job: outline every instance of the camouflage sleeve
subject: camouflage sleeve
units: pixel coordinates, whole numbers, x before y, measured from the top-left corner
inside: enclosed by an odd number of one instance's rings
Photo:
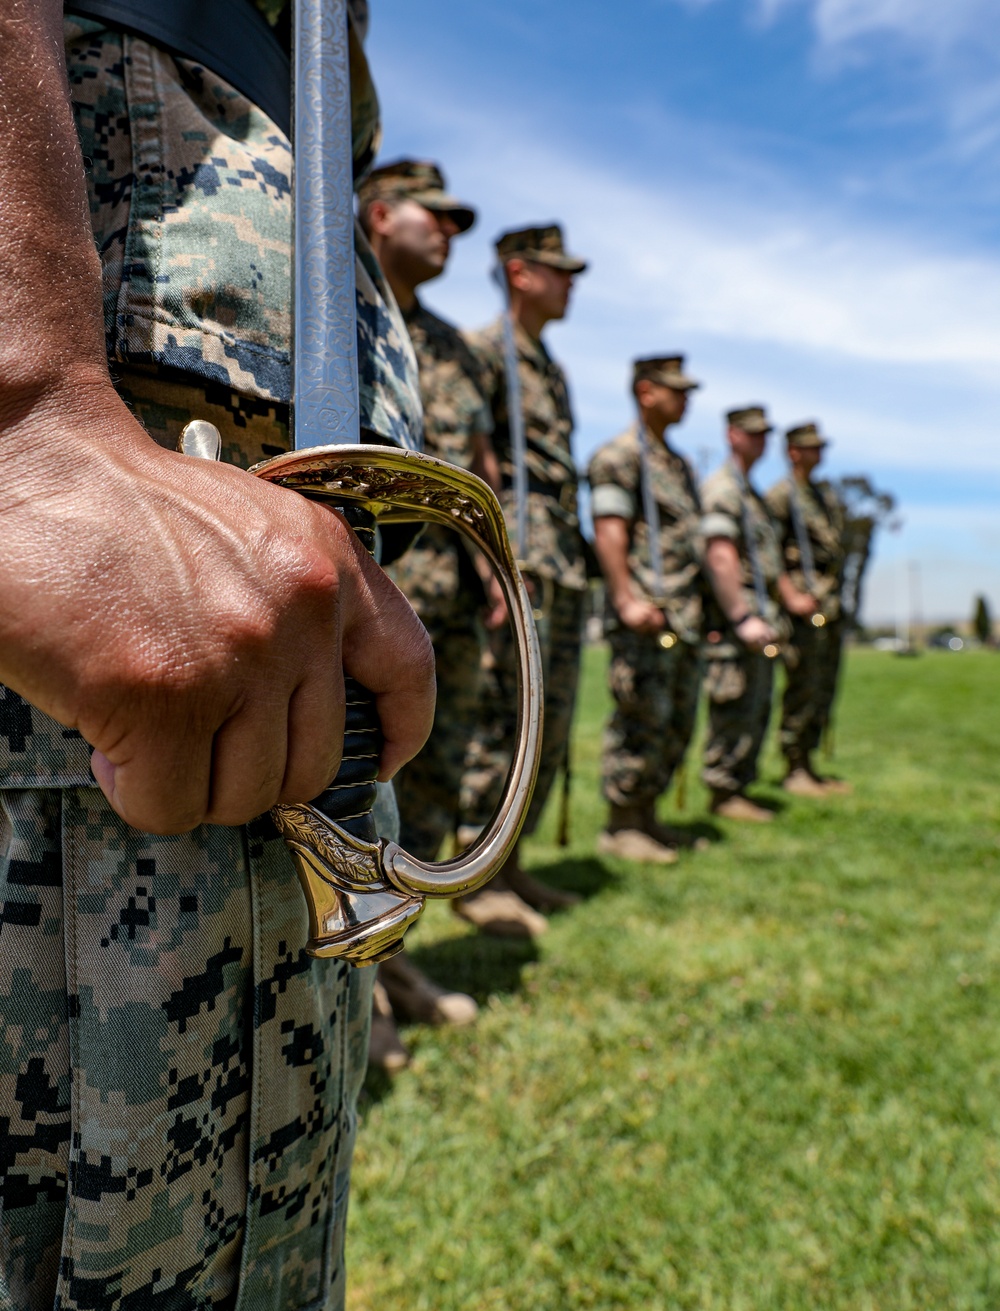
[[[591,507],[593,517],[619,517],[633,521],[639,514],[639,470],[637,462],[611,442],[597,451],[591,460],[587,475],[592,490]]]
[[[716,475],[707,480],[702,490],[703,517],[701,527],[702,534],[706,539],[724,537],[738,542],[742,535],[741,508],[739,491],[734,482]]]
[[[593,518],[610,517],[617,517],[631,521],[637,517],[638,508],[635,496],[621,487],[605,483],[592,488],[591,509]]]

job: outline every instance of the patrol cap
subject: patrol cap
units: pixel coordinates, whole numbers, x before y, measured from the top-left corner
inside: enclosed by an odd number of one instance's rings
[[[788,429],[786,433],[786,441],[788,448],[805,449],[822,449],[829,441],[820,434],[818,422],[808,421]]]
[[[504,265],[509,259],[520,258],[574,273],[583,273],[588,266],[586,261],[566,253],[562,229],[557,223],[504,232],[495,240],[495,247],[499,261]]]
[[[687,391],[696,389],[701,385],[698,381],[686,375],[684,371],[685,356],[679,354],[673,355],[637,359],[633,361],[633,385],[641,380],[646,380],[673,388],[679,391]]]
[[[761,405],[751,405],[731,409],[725,416],[728,424],[750,435],[766,435],[773,430],[773,426],[768,422],[765,407]]]
[[[442,171],[434,162],[404,158],[376,168],[366,177],[359,189],[359,199],[363,208],[376,200],[393,200],[412,199],[431,211],[447,213],[453,220],[460,232],[467,232],[476,221],[476,210],[448,193]]]

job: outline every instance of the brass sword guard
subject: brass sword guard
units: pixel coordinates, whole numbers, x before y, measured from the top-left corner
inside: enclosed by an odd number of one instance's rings
[[[307,448],[278,456],[252,467],[251,474],[333,506],[350,502],[362,506],[381,524],[426,521],[456,529],[486,556],[495,572],[508,607],[518,659],[518,730],[513,759],[501,800],[489,824],[467,851],[445,862],[420,861],[389,840],[367,843],[354,837],[309,805],[276,805],[270,813],[289,845],[309,908],[311,935],[307,950],[315,956],[336,956],[362,966],[389,957],[401,948],[403,934],[422,911],[425,897],[450,898],[476,891],[489,881],[513,849],[526,815],[538,766],[542,721],[541,661],[530,600],[513,556],[501,507],[491,489],[475,475],[430,455],[378,445],[354,444]]]

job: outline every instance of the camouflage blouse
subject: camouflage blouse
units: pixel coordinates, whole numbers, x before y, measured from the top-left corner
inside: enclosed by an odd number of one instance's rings
[[[796,484],[801,518],[812,548],[814,574],[813,591],[827,619],[839,618],[839,599],[844,561],[844,508],[836,493],[827,481],[810,481]],[[766,495],[765,500],[777,532],[786,570],[795,586],[802,591],[808,590],[802,567],[801,553],[790,504],[791,478],[786,477],[773,486]]]
[[[469,468],[475,435],[492,433],[493,419],[484,395],[483,371],[476,357],[458,330],[417,301],[413,309],[403,315],[418,363],[420,387],[423,407],[425,450],[462,468]]]
[[[706,541],[714,537],[726,537],[733,541],[739,553],[745,607],[748,612],[758,613],[759,608],[755,593],[752,554],[756,557],[769,598],[766,615],[762,616],[774,622],[781,614],[777,584],[784,567],[776,533],[764,501],[747,480],[745,494],[732,462],[728,460],[705,481],[701,490],[703,513],[701,529]],[[748,544],[744,528],[745,520],[749,520],[752,548]]]
[[[661,605],[673,630],[685,641],[695,643],[700,637],[704,585],[702,573],[704,546],[701,530],[701,504],[694,477],[686,460],[663,441],[649,440],[649,470],[659,518],[659,540],[663,578],[663,588],[656,590],[649,554],[649,536],[643,508],[642,475],[638,429],[635,424],[596,452],[587,471],[592,493],[591,509],[594,517],[615,516],[627,520],[629,532],[628,568],[640,596]]]
[[[586,589],[586,573],[578,515],[578,476],[570,444],[574,425],[565,375],[540,341],[533,339],[518,326],[515,334],[523,410],[529,484],[527,571],[576,591]],[[492,325],[466,336],[482,365],[485,388],[494,421],[494,442],[506,490],[502,498],[512,539],[517,525],[512,487],[514,473],[506,394],[502,319],[498,318]]]
[[[491,433],[494,422],[484,396],[482,369],[459,330],[417,302],[404,316],[418,363],[423,412],[425,450],[461,468],[469,468],[477,435]],[[465,542],[454,531],[437,524],[425,527],[418,540],[390,569],[390,574],[429,628],[457,602],[467,610],[468,624],[473,625],[483,600],[482,589]]]
[[[283,133],[243,95],[193,61],[176,59],[153,45],[92,20],[68,17],[65,26],[68,74],[83,156],[87,164],[91,219],[102,263],[108,359],[122,365],[157,365],[227,386],[242,395],[287,405],[291,396],[291,145]],[[358,234],[356,267],[359,337],[361,426],[397,445],[418,446],[421,428],[415,360],[395,302],[364,237]],[[352,120],[356,177],[371,163],[379,140],[378,103],[365,59],[355,9],[365,18],[366,6],[354,4],[351,30]]]

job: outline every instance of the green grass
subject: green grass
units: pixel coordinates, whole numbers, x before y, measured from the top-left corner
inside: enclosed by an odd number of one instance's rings
[[[577,731],[572,846],[567,854],[553,845],[554,815],[530,847],[530,864],[544,877],[587,894],[533,947],[478,940],[442,906],[432,906],[411,942],[416,960],[438,978],[475,993],[485,1010],[472,1031],[407,1030],[415,1062],[393,1085],[370,1084],[355,1169],[349,1243],[350,1311],[642,1309],[925,1311],[1000,1308],[1000,828],[997,823],[998,657],[992,653],[935,654],[909,661],[870,651],[850,655],[838,720],[836,770],[855,782],[855,796],[828,801],[784,800],[772,747],[757,792],[784,807],[773,826],[708,825],[692,761],[687,812],[678,817],[719,840],[666,869],[597,861],[592,844],[604,814],[597,787],[600,732],[606,709],[602,651],[588,651]]]

